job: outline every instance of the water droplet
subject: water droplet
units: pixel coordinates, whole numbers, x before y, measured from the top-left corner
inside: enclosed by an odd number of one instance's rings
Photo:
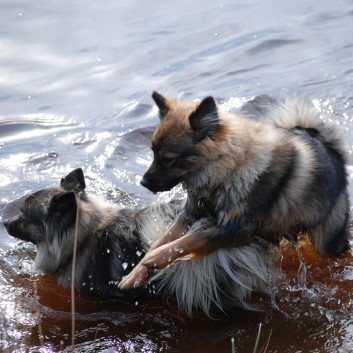
[[[184,249],[180,248],[176,246],[175,248],[174,246],[174,251],[180,253],[181,255],[184,251]]]
[[[124,270],[127,268],[128,264],[129,263],[125,262],[123,264],[122,262],[122,266]]]
[[[48,155],[49,158],[57,158],[58,157],[58,153],[54,152],[49,152]]]
[[[109,248],[105,251],[108,253],[110,253],[110,249]]]
[[[318,308],[321,315],[325,314],[325,311],[323,307],[321,306],[318,307]]]
[[[141,251],[136,251],[137,256],[139,256],[140,257],[142,253]]]
[[[334,317],[334,314],[332,310],[327,310],[326,312],[326,316],[327,318],[330,322],[333,321]]]
[[[164,337],[168,338],[172,338],[172,335],[169,331],[165,330],[167,331],[162,331],[161,333]]]

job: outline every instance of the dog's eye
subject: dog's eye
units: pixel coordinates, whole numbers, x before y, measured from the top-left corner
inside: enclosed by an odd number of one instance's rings
[[[162,157],[161,159],[161,163],[166,167],[171,167],[173,165],[177,158],[167,157]]]
[[[22,222],[29,223],[33,222],[32,221],[30,217],[24,212],[22,208],[20,209],[21,213],[21,218]]]
[[[22,222],[26,223],[30,223],[32,221],[30,219],[23,214],[22,213],[21,218]]]

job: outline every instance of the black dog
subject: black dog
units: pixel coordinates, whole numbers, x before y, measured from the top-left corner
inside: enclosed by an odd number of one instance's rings
[[[104,199],[86,193],[84,175],[82,169],[76,169],[62,179],[59,187],[41,190],[27,197],[22,205],[20,214],[4,223],[9,234],[17,238],[34,243],[37,248],[35,263],[36,268],[46,273],[56,273],[60,284],[65,287],[71,287],[71,280],[75,226],[77,218],[77,255],[75,271],[75,290],[98,294],[104,296],[116,296],[127,299],[139,297],[175,297],[180,305],[190,314],[196,308],[209,315],[214,308],[225,311],[237,306],[247,306],[247,299],[252,291],[268,292],[268,247],[266,242],[257,242],[240,248],[216,251],[207,256],[190,261],[178,261],[168,268],[154,273],[151,279],[145,286],[127,291],[120,290],[117,285],[143,257],[151,244],[163,234],[182,206],[177,202],[166,205],[151,206],[141,210],[120,209],[107,203]],[[203,218],[194,226],[200,229],[210,227],[215,221],[211,218]]]

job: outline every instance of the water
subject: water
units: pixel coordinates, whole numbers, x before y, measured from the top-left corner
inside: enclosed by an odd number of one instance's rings
[[[17,1],[3,0],[0,5],[0,221],[14,214],[23,196],[32,191],[58,184],[60,178],[73,168],[82,167],[86,172],[89,190],[107,195],[111,199],[128,206],[143,205],[172,196],[166,193],[156,197],[139,186],[139,180],[152,159],[149,150],[150,136],[158,120],[150,95],[155,89],[168,97],[177,96],[187,99],[201,98],[210,94],[232,109],[257,94],[268,94],[275,97],[298,93],[310,97],[322,110],[331,114],[344,133],[352,152],[353,110],[353,65],[353,1],[298,1],[294,2],[246,0],[220,2],[195,0],[139,2],[135,1]],[[264,340],[272,328],[271,352],[346,352],[353,349],[352,297],[352,268],[350,255],[336,261],[319,259],[309,252],[306,265],[299,262],[296,249],[284,248],[282,266],[286,275],[276,297],[277,310],[270,305],[261,313],[236,312],[231,317],[212,320],[197,316],[191,321],[178,312],[174,306],[161,302],[141,302],[131,305],[82,296],[77,299],[77,341],[82,351],[159,352],[229,352],[233,335],[239,352],[251,352],[259,323],[263,323]],[[4,351],[24,350],[35,351],[43,341],[47,351],[56,351],[71,344],[70,294],[56,285],[55,278],[33,272],[34,247],[13,240],[0,224],[0,289],[2,310],[0,344]],[[349,172],[352,180],[353,170],[351,166]],[[267,298],[254,298],[262,302]]]

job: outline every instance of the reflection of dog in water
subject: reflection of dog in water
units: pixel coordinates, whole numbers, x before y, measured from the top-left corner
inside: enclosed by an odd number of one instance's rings
[[[175,297],[180,305],[190,313],[194,309],[210,314],[213,309],[228,310],[235,306],[247,306],[247,299],[252,291],[267,292],[268,270],[268,248],[265,242],[259,241],[245,247],[217,251],[196,261],[179,261],[167,269],[155,272],[149,283],[144,287],[126,291],[119,290],[117,284],[141,259],[151,243],[164,232],[180,207],[177,203],[161,206],[151,206],[139,211],[114,207],[98,197],[86,193],[84,175],[81,169],[76,169],[61,180],[60,186],[41,190],[28,196],[22,205],[20,214],[4,223],[9,234],[17,238],[34,243],[37,248],[35,266],[44,272],[57,274],[59,283],[65,287],[70,287],[73,256],[73,248],[76,218],[78,215],[77,254],[75,273],[75,289],[79,291],[99,294],[105,296],[116,296],[126,299],[140,297]],[[210,227],[214,223],[211,217],[198,220],[194,228]]]
[[[175,222],[167,232],[153,244],[149,251],[128,277],[120,283],[120,287],[125,289],[142,285],[153,268],[163,269],[184,255],[203,256],[221,248],[240,247],[253,242],[255,236],[278,243],[282,236],[295,241],[299,233],[304,232],[308,234],[317,252],[325,256],[336,256],[348,249],[348,229],[349,207],[345,166],[345,148],[334,125],[323,121],[313,105],[298,99],[270,103],[262,120],[256,120],[220,111],[213,97],[208,97],[196,104],[167,99],[154,91],[153,97],[159,109],[160,123],[152,137],[153,162],[140,183],[153,192],[166,191],[181,183],[188,193],[187,203]],[[199,219],[210,215],[215,219],[215,223],[203,229],[192,229]],[[184,249],[182,254],[174,249]]]

